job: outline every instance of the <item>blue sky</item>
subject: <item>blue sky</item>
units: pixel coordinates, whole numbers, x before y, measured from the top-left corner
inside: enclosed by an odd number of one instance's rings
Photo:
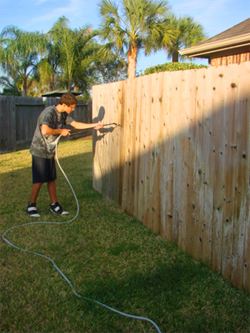
[[[99,0],[10,0],[0,0],[0,32],[5,27],[9,25],[14,25],[21,29],[28,31],[43,31],[45,34],[61,16],[65,16],[70,22],[69,26],[73,29],[82,27],[88,24],[94,28],[98,28],[100,20],[98,8]],[[233,26],[250,17],[250,0],[169,0],[168,2],[173,13],[178,16],[188,15],[191,16],[203,26],[207,37],[211,37]],[[144,70],[149,67],[169,61],[164,51],[163,50],[146,57],[141,53],[138,58],[137,71]],[[198,63],[208,64],[206,60],[201,60]],[[115,0],[117,4],[121,0]]]

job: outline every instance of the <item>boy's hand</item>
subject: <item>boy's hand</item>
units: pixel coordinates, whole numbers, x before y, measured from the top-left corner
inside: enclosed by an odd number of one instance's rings
[[[101,122],[96,123],[96,126],[93,128],[96,130],[98,130],[103,127],[103,123],[102,125]]]
[[[69,132],[72,130],[68,129],[62,129],[61,131],[61,135],[64,136],[68,136],[72,133]]]

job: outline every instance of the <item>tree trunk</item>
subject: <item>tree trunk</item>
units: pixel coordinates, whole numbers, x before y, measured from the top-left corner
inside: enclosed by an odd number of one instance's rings
[[[172,62],[179,62],[178,59],[178,52],[173,52],[172,57]]]
[[[67,88],[70,93],[71,89],[71,78],[69,75],[68,80]]]
[[[136,74],[137,55],[137,45],[130,44],[128,54],[128,78],[135,78]]]
[[[49,86],[50,90],[53,91],[55,86],[55,76],[53,72],[52,76]]]
[[[26,76],[23,80],[23,86],[22,95],[23,97],[27,97],[27,79]]]

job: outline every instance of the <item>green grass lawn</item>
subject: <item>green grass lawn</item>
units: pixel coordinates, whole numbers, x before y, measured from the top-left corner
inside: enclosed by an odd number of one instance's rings
[[[6,236],[10,241],[18,246],[41,253],[53,259],[74,286],[77,293],[115,308],[120,311],[149,318],[155,322],[163,332],[250,332],[250,295],[234,288],[215,273],[185,254],[173,244],[169,243],[143,226],[134,218],[121,211],[104,198],[92,188],[92,143],[90,139],[60,142],[58,156],[62,166],[74,188],[80,204],[80,212],[78,218],[70,224],[58,225],[31,225],[11,230]],[[157,332],[151,323],[120,316],[94,303],[76,297],[69,286],[49,261],[37,256],[14,249],[1,240],[0,272],[1,290],[0,308],[1,312],[0,325],[0,332],[51,332],[55,333],[102,332]],[[1,217],[1,234],[12,226],[30,222],[34,220],[24,213],[30,195],[31,183],[31,159],[28,149],[7,154],[0,155]],[[70,211],[70,219],[75,215],[76,205],[72,193],[58,168],[57,186],[58,198],[64,209]],[[66,221],[66,218],[55,216],[49,212],[49,199],[45,184],[40,193],[37,205],[41,216],[40,221]]]

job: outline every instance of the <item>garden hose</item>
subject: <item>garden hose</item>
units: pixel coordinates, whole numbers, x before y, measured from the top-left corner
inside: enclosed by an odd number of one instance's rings
[[[18,246],[10,242],[6,237],[9,232],[14,229],[25,226],[39,224],[58,224],[56,225],[67,224],[73,222],[77,218],[79,214],[79,203],[77,197],[73,188],[67,176],[59,163],[57,151],[58,143],[60,139],[61,135],[52,143],[56,146],[55,151],[56,160],[57,164],[66,180],[74,196],[77,208],[75,216],[71,219],[67,221],[61,222],[47,222],[39,221],[26,223],[14,226],[10,228],[3,233],[2,238],[5,242],[14,248],[43,258],[51,262],[56,270],[58,271],[63,278],[69,285],[76,297],[83,299],[99,305],[103,307],[120,315],[134,319],[150,322],[156,329],[158,333],[161,333],[160,329],[154,321],[148,318],[139,316],[132,315],[118,310],[100,302],[86,297],[81,295],[77,293],[72,283],[71,282],[51,258],[38,252],[32,251]]]

